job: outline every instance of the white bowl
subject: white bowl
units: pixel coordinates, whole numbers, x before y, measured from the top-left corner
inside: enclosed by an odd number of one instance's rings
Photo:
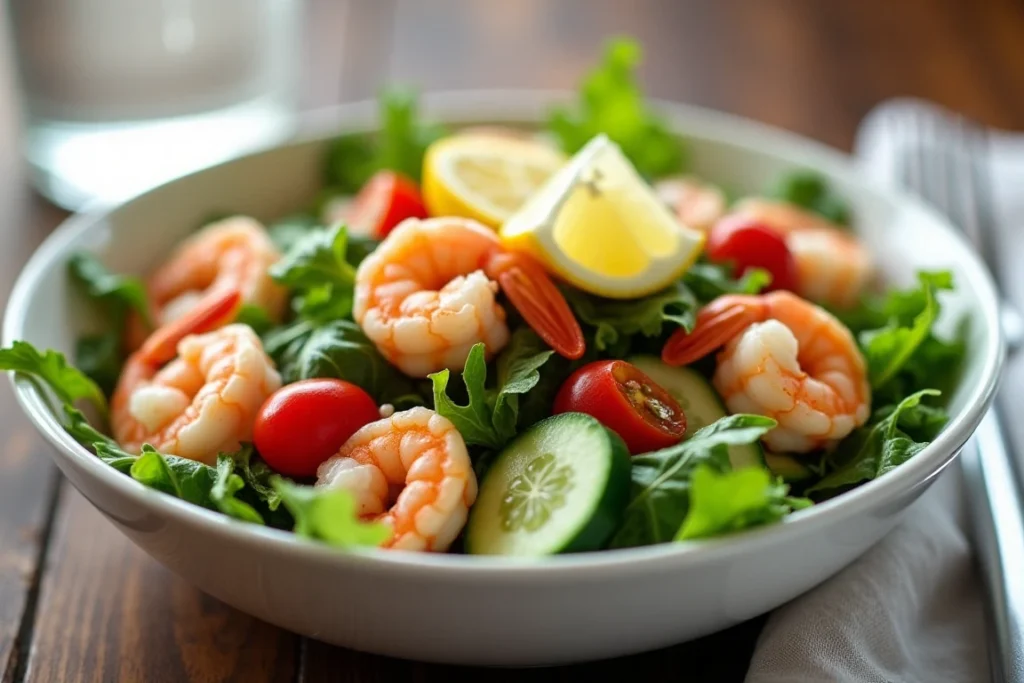
[[[358,650],[418,660],[482,665],[547,665],[605,658],[661,647],[698,637],[769,611],[832,576],[885,535],[958,452],[977,425],[992,399],[1004,353],[997,320],[996,294],[989,276],[966,241],[938,214],[912,198],[869,183],[845,155],[781,131],[714,112],[660,104],[671,126],[688,139],[696,173],[746,191],[756,191],[787,169],[804,165],[824,172],[853,206],[859,231],[894,284],[909,284],[915,268],[952,268],[958,285],[944,311],[947,325],[959,314],[969,317],[968,352],[962,383],[950,399],[952,418],[943,432],[919,455],[885,476],[773,525],[726,538],[607,552],[557,556],[536,563],[493,557],[418,554],[393,551],[341,552],[279,531],[240,523],[151,490],[102,463],[65,434],[30,383],[15,381],[16,398],[34,424],[55,447],[54,460],[73,485],[140,547],[202,590],[247,613],[308,636]],[[323,150],[330,134],[374,125],[374,104],[363,103],[311,116],[302,139],[191,174],[117,206],[72,217],[41,246],[23,270],[11,295],[4,322],[4,344],[18,339],[70,353],[76,335],[88,325],[66,281],[65,261],[75,249],[93,249],[114,270],[140,273],[158,263],[178,241],[210,214],[222,210],[243,212],[268,221],[307,205],[320,187]],[[561,93],[475,92],[425,97],[426,112],[451,123],[535,122]]]

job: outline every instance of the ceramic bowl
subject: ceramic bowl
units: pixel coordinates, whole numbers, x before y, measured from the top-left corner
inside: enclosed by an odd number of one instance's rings
[[[996,294],[989,275],[969,245],[943,217],[911,197],[871,183],[848,156],[811,141],[749,121],[690,107],[658,104],[672,128],[688,140],[695,173],[742,191],[755,192],[786,170],[806,166],[823,172],[852,205],[858,229],[891,283],[909,285],[917,268],[950,268],[958,283],[943,312],[945,326],[966,315],[969,351],[959,388],[949,397],[952,418],[945,429],[923,452],[883,477],[775,524],[727,538],[616,551],[558,556],[531,562],[502,558],[381,551],[343,552],[279,531],[240,523],[149,489],[100,462],[63,432],[32,385],[14,379],[17,400],[31,421],[54,446],[52,457],[71,483],[138,546],[207,593],[249,614],[313,638],[363,651],[419,660],[476,665],[549,665],[612,657],[666,646],[713,632],[772,610],[832,576],[884,536],[952,460],[975,429],[992,398],[1004,352],[997,321]],[[141,273],[156,265],[180,239],[216,211],[242,212],[268,222],[308,204],[319,190],[325,147],[332,134],[374,126],[374,104],[364,103],[311,115],[293,140],[177,179],[121,204],[75,215],[51,235],[27,263],[11,295],[3,327],[4,344],[18,339],[70,353],[76,336],[90,326],[66,280],[65,262],[78,249],[94,250],[114,271]],[[477,92],[431,96],[423,101],[427,114],[452,124],[535,123],[563,93]]]

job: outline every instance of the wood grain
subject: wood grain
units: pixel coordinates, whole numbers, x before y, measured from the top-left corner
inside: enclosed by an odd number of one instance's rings
[[[639,70],[645,91],[652,95],[752,117],[850,150],[859,120],[882,99],[898,96],[925,97],[991,125],[1024,130],[1024,4],[1019,0],[833,0],[519,0],[510,3],[479,0],[308,0],[301,103],[308,108],[372,96],[385,80],[401,81],[425,90],[514,87],[573,88],[597,59],[606,37],[625,33],[641,41],[646,59]],[[79,681],[360,681],[565,680],[607,672],[620,679],[741,681],[762,619],[698,641],[639,656],[573,667],[519,671],[434,666],[361,654],[302,639],[236,612],[181,581],[137,549],[71,489],[65,489],[56,511],[41,583],[36,580],[58,479],[45,454],[46,447],[14,404],[10,389],[1,387],[0,400],[0,683]],[[65,216],[29,191],[17,152],[20,137],[13,98],[0,97],[0,295],[6,297],[21,265],[38,242]],[[11,93],[9,65],[0,58],[0,92]]]
[[[294,680],[297,662],[297,637],[230,608],[200,592],[151,559],[132,544],[77,492],[66,488],[59,506],[51,553],[42,580],[38,613],[26,680],[34,683],[71,682],[144,681],[148,683],[244,681],[248,683],[284,683]]]

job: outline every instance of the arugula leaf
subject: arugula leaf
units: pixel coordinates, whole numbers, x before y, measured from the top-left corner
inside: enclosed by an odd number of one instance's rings
[[[313,230],[297,241],[283,258],[271,266],[268,271],[274,281],[298,291],[292,306],[300,316],[314,321],[325,322],[349,316],[352,310],[355,269],[346,259],[347,237],[345,225],[339,224],[329,229]]]
[[[518,328],[497,360],[497,387],[491,391],[486,388],[487,366],[485,359],[485,345],[481,342],[472,347],[465,363],[462,378],[467,400],[464,405],[459,405],[447,394],[450,375],[448,368],[429,375],[433,388],[434,410],[451,421],[460,432],[468,446],[474,445],[497,451],[517,434],[519,422],[519,401],[524,395],[528,396],[540,381],[540,370],[554,354],[529,328]]]
[[[907,429],[919,434],[934,433],[936,416],[935,410],[921,404],[922,399],[927,396],[938,396],[940,392],[933,389],[924,389],[906,397],[894,407],[890,406],[877,410],[870,423],[856,430],[839,444],[828,460],[839,464],[833,471],[804,492],[808,494],[825,491],[837,491],[864,481],[878,478],[913,457],[928,445],[928,441],[916,441],[900,427],[902,423]]]
[[[94,255],[87,252],[78,252],[69,257],[68,268],[70,277],[94,304],[96,316],[103,321],[104,332],[83,336],[77,340],[75,350],[75,365],[98,385],[105,395],[110,395],[114,390],[124,358],[121,334],[130,311],[136,311],[147,326],[151,325],[147,295],[141,280],[136,277],[112,274]]]
[[[570,287],[563,287],[563,293],[580,323],[594,327],[593,338],[597,350],[606,351],[617,356],[626,354],[629,337],[639,334],[649,338],[661,335],[666,324],[676,325],[691,329],[695,323],[695,316],[699,304],[692,291],[681,281],[677,281],[665,289],[645,298],[629,300],[612,300],[594,296]]]
[[[525,326],[517,329],[512,335],[508,344],[499,355],[497,362],[497,372],[498,388],[493,411],[492,422],[501,440],[506,442],[516,435],[519,422],[520,399],[536,388],[541,378],[540,370],[550,360],[554,353],[533,330]]]
[[[326,161],[325,175],[328,184],[341,193],[354,194],[378,171],[386,169],[402,173],[419,183],[425,150],[429,144],[445,134],[445,129],[437,125],[425,125],[418,120],[417,95],[413,90],[398,85],[381,91],[378,96],[378,106],[381,117],[379,132],[371,134],[363,133],[340,136],[330,145]]]
[[[235,461],[230,455],[220,454],[217,459],[216,476],[209,493],[211,502],[224,514],[247,522],[264,525],[263,517],[253,507],[235,496],[245,487],[245,482],[242,477],[235,473]]]
[[[567,107],[556,107],[550,112],[548,126],[565,152],[572,155],[598,134],[604,133],[619,146],[641,175],[653,180],[681,171],[685,164],[684,147],[680,140],[670,133],[663,120],[647,108],[644,96],[638,85],[635,70],[642,57],[641,49],[635,41],[619,38],[607,42],[601,63],[586,76],[581,86],[577,111],[572,111]]]
[[[336,320],[319,326],[309,321],[301,321],[273,330],[264,337],[265,349],[275,362],[285,383],[316,377],[332,377],[350,382],[365,390],[379,403],[390,403],[396,406],[424,405],[423,391],[413,381],[387,362],[355,322],[346,320]]]
[[[254,447],[251,443],[243,443],[240,449],[234,453],[222,454],[221,457],[229,457],[233,461],[235,469],[241,472],[241,476],[248,490],[252,490],[261,502],[265,504],[270,511],[277,511],[282,500],[280,495],[269,482],[274,473],[266,463],[256,455]]]
[[[949,272],[918,272],[919,288],[893,292],[883,302],[875,304],[876,314],[861,312],[857,314],[863,322],[875,322],[883,316],[886,322],[881,326],[859,330],[858,340],[868,365],[869,375],[876,403],[895,401],[924,386],[945,386],[938,379],[949,379],[958,369],[966,348],[961,340],[945,341],[934,336],[932,328],[939,315],[940,307],[937,297],[937,291],[952,289],[952,278]]]
[[[130,471],[132,478],[151,488],[158,490],[191,503],[210,509],[217,509],[209,495],[216,478],[216,471],[209,466],[199,462],[175,456],[163,455],[147,444],[143,446],[142,451],[133,464]]]
[[[74,365],[78,368],[98,386],[105,396],[112,395],[120,375],[123,362],[123,357],[121,339],[117,332],[112,329],[108,332],[92,335],[86,335],[77,339],[74,352],[75,360]]]
[[[295,520],[294,533],[300,536],[322,541],[332,545],[344,547],[367,546],[379,546],[391,535],[387,525],[377,522],[365,522],[358,519],[355,500],[350,492],[339,489],[324,489],[300,485],[275,475],[270,481]]]
[[[46,384],[62,403],[73,405],[80,400],[90,401],[106,417],[108,409],[106,397],[98,385],[78,369],[68,364],[63,354],[51,349],[41,353],[28,342],[15,340],[10,347],[0,349],[0,370],[13,371],[18,374],[29,376]]]
[[[630,501],[626,508],[621,525],[612,539],[610,547],[617,548],[663,543],[674,539],[686,516],[690,505],[691,479],[694,469],[702,463],[722,473],[730,469],[727,447],[752,443],[778,424],[773,419],[755,415],[738,414],[722,418],[696,432],[689,438],[673,446],[632,458],[632,483]]]
[[[489,403],[485,388],[487,372],[485,358],[485,346],[482,342],[474,345],[467,357],[462,375],[462,379],[468,396],[468,402],[464,405],[457,405],[447,394],[450,371],[445,369],[429,375],[433,386],[434,411],[451,421],[461,434],[467,445],[478,445],[497,450],[503,445],[502,436],[497,430],[492,419],[493,409]]]
[[[93,255],[87,252],[76,252],[68,259],[68,269],[73,278],[81,285],[88,296],[99,303],[109,315],[117,314],[122,315],[129,310],[135,310],[140,314],[147,325],[152,324],[148,309],[148,300],[144,285],[140,279],[130,276],[113,274]]]
[[[834,193],[824,175],[812,170],[803,169],[783,175],[767,193],[769,197],[780,199],[818,214],[835,225],[848,226],[850,221],[850,211],[846,202]]]
[[[321,222],[316,216],[306,213],[297,213],[285,217],[269,225],[267,231],[272,241],[283,254],[290,251],[294,245],[315,229],[323,227]]]
[[[717,536],[778,521],[794,510],[807,507],[813,504],[809,499],[788,497],[788,487],[780,478],[774,480],[768,471],[760,468],[748,468],[722,473],[701,463],[693,470],[690,486],[690,505],[685,518],[674,540],[678,541]]]
[[[700,303],[707,303],[720,296],[727,294],[756,294],[763,290],[771,282],[771,275],[768,271],[758,268],[753,268],[747,271],[737,280],[730,275],[730,269],[724,265],[707,262],[698,262],[689,268],[682,277],[682,283],[691,290]]]

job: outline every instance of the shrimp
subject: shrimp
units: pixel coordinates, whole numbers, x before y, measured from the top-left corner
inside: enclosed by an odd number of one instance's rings
[[[161,452],[213,465],[219,452],[237,450],[241,441],[250,441],[257,411],[267,397],[281,386],[281,378],[253,330],[245,324],[224,324],[235,315],[242,298],[238,289],[212,293],[181,318],[157,330],[128,358],[112,399],[111,423],[114,437],[125,450],[138,454],[145,443]]]
[[[870,253],[855,237],[828,221],[787,202],[751,197],[739,202],[734,209],[734,213],[752,218],[783,235],[797,266],[800,295],[809,299],[843,308],[854,305],[874,275],[874,264]]]
[[[726,197],[721,190],[692,176],[682,176],[661,180],[655,186],[655,191],[660,198],[671,207],[682,224],[707,233],[711,228],[726,212]]]
[[[461,369],[473,345],[483,341],[488,360],[505,346],[509,337],[505,311],[496,300],[498,284],[529,325],[555,350],[567,358],[578,359],[584,352],[583,334],[569,306],[541,266],[524,254],[504,250],[494,231],[472,220],[454,217],[423,219],[409,218],[394,228],[375,250],[360,263],[355,276],[354,319],[384,357],[407,375],[420,378],[444,368]]]
[[[261,224],[250,217],[235,216],[209,224],[181,243],[168,260],[147,278],[146,286],[152,320],[157,327],[175,320],[192,308],[204,293],[226,287],[236,287],[241,291],[244,303],[254,304],[264,309],[272,321],[279,322],[287,302],[287,290],[273,281],[268,272],[269,267],[282,257]],[[138,349],[148,332],[138,316],[132,316],[127,331],[127,347],[131,350]]]
[[[415,407],[363,426],[350,437],[337,453],[318,467],[316,487],[348,490],[355,496],[359,514],[365,518],[375,518],[390,528],[391,536],[383,543],[384,547],[408,550],[445,552],[461,531],[478,491],[477,480],[462,436],[448,419],[425,407]]]
[[[700,311],[692,333],[679,328],[664,346],[661,358],[670,365],[688,364],[724,345],[718,356],[712,382],[731,413],[752,413],[774,418],[779,424],[761,438],[773,451],[801,453],[832,445],[868,420],[871,398],[865,361],[849,329],[824,309],[787,291],[782,290],[760,295],[726,295],[712,301]]]

